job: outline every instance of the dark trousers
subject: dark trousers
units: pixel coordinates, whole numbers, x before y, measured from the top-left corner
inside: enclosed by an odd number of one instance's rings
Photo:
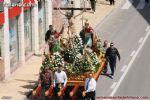
[[[54,89],[54,94],[57,95],[57,94],[60,90],[60,84],[62,88],[64,83],[56,83],[56,85]]]
[[[46,91],[48,90],[51,84],[51,82],[42,82],[42,84],[41,85],[43,90]]]
[[[113,0],[109,0],[110,4],[111,5],[115,5],[115,1]]]
[[[114,75],[114,72],[116,68],[116,59],[111,59],[109,62],[110,67],[111,71],[111,75]]]
[[[96,1],[94,0],[90,0],[91,4],[91,7],[93,11],[95,11]]]
[[[103,71],[105,75],[106,74],[108,69],[108,62],[106,61]]]
[[[60,91],[60,84],[62,89],[62,86],[63,88],[64,83],[56,83],[56,85],[54,89],[53,98],[52,100],[62,100],[62,98],[59,98],[57,93]]]
[[[150,1],[149,0],[145,0],[146,3],[149,3]]]
[[[86,99],[84,100],[95,100],[95,91],[93,92],[87,92],[86,95]]]

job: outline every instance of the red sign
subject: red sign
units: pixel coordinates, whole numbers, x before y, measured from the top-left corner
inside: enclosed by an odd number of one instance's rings
[[[33,0],[24,0],[23,3],[25,4],[24,9],[24,11],[29,9],[31,7],[35,5],[35,1]]]
[[[3,25],[4,23],[4,12],[0,12],[0,25]]]
[[[0,3],[4,2],[4,0],[0,0]]]
[[[9,8],[8,12],[9,16],[9,19],[11,19],[15,17],[20,15],[21,11],[21,7],[17,6],[14,7],[10,8]],[[0,12],[0,25],[3,25],[4,23],[5,17],[4,16],[4,12]],[[25,4],[30,3],[35,4],[35,1],[33,0],[24,0],[23,4],[24,3],[27,3]],[[27,7],[24,7],[24,10],[28,10],[30,7],[31,6]],[[0,2],[3,2],[5,0],[0,0]]]
[[[16,6],[14,7],[13,7],[8,10],[9,14],[9,19],[11,19],[19,15],[20,15],[21,11],[21,8]]]

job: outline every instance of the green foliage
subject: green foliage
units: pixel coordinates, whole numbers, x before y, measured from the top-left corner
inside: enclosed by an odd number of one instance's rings
[[[80,37],[76,36],[75,35],[73,39],[71,39],[70,43],[71,41],[71,45],[69,49],[65,50],[64,55],[64,60],[69,63],[73,63],[75,60],[76,55],[80,53],[82,51],[83,47],[82,41]],[[69,45],[70,45],[70,44],[69,43]]]
[[[100,53],[104,53],[105,50],[104,49],[102,45],[102,43],[100,39],[98,39],[95,43],[95,51],[97,54],[98,56]]]
[[[62,57],[59,53],[60,52],[57,52],[53,54],[52,57],[54,67],[59,67],[61,64],[63,66],[64,65],[64,61]]]
[[[89,50],[89,51],[85,49],[83,49],[83,46],[81,38],[77,36],[73,36],[75,37],[69,40],[71,40],[70,43],[67,44],[70,45],[65,48],[63,48],[64,50],[64,52],[60,54],[60,52],[56,52],[51,55],[51,57],[46,56],[42,64],[43,68],[45,66],[47,66],[52,70],[56,69],[54,68],[59,66],[61,65],[64,65],[65,71],[66,71],[68,76],[72,76],[72,75],[76,76],[77,75],[81,75],[85,73],[90,71],[95,72],[97,71],[100,65],[99,59],[97,53],[92,51],[93,50]],[[95,48],[97,51],[101,51],[102,53],[102,46],[100,41],[97,41],[95,47]],[[56,47],[51,49],[57,49],[56,51],[58,50],[59,46],[60,45],[56,45]]]
[[[49,67],[50,70],[51,68],[51,71],[54,67],[54,65],[51,59],[46,55],[45,58],[42,63],[42,67],[47,67],[45,66]]]

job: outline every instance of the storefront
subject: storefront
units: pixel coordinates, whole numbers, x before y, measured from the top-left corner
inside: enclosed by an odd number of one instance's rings
[[[0,25],[0,57],[2,57],[2,33],[3,35],[2,29],[2,25]]]
[[[0,57],[2,57],[2,43],[0,40]],[[0,34],[1,34],[1,33],[0,32]],[[1,40],[1,37],[0,39]]]
[[[19,46],[18,39],[18,17],[15,17],[10,20],[9,21],[9,36],[10,44],[9,42],[10,52],[10,66],[11,68],[17,65],[18,63],[19,56],[19,52],[18,48],[19,50],[18,44]]]
[[[0,12],[3,12],[4,11],[3,2],[0,2]]]
[[[4,76],[4,62],[2,52],[2,45],[3,37],[3,33],[4,33],[2,28],[4,27],[1,25],[0,26],[0,80],[2,80]]]
[[[25,56],[27,56],[31,54],[32,50],[32,27],[31,14],[31,9],[27,9],[29,10],[24,11],[24,33],[25,37],[24,35],[25,39]]]
[[[36,6],[37,4],[36,0],[23,0],[21,1],[25,4],[30,3],[34,4],[35,2],[35,6],[23,7],[24,8],[17,6],[5,7],[5,10],[2,2],[0,2],[0,80],[6,78],[20,66],[25,64],[28,59],[33,55],[31,54],[39,54],[40,48],[38,47],[42,46],[45,40],[46,26],[48,27],[48,25],[52,23],[52,6],[51,1],[47,0],[46,0],[46,4],[44,0],[38,0],[38,7]],[[16,3],[21,2],[20,0],[10,0],[10,3]]]
[[[39,0],[38,5],[38,20],[39,34],[39,45],[43,45],[41,44],[44,43],[45,38],[44,40],[45,37],[46,29],[46,22],[45,18],[46,20],[45,6],[45,1],[43,0]]]

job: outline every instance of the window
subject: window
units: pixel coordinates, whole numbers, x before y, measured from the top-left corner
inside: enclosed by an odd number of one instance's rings
[[[1,40],[0,43],[0,57],[2,57],[2,50],[1,45],[2,47]]]
[[[10,50],[10,65],[11,67],[16,66],[16,65],[18,62],[19,57],[17,56],[19,56],[18,43],[19,45],[18,40],[18,24],[17,24],[18,22],[18,18],[16,17],[12,19],[9,21],[9,34],[10,44],[9,42]]]
[[[31,53],[32,49],[32,31],[31,18],[31,9],[30,9],[24,12],[24,27],[25,41],[25,55],[29,55],[27,54]]]
[[[39,23],[38,21],[39,27],[39,44],[42,44],[44,41],[44,39],[46,31],[46,26],[45,28],[46,25],[45,18],[46,20],[45,15],[45,4],[44,0],[40,0],[38,3],[38,19]]]
[[[1,26],[0,27],[0,57],[2,57],[2,34],[3,34]]]
[[[4,10],[3,1],[1,2],[0,0],[0,12],[3,12]]]

